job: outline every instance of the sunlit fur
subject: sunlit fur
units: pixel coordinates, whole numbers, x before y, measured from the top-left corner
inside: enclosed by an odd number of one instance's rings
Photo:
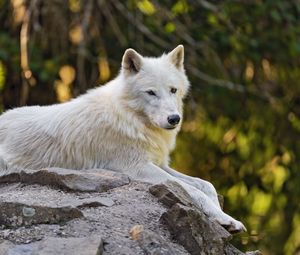
[[[245,231],[244,225],[223,212],[219,204],[216,191],[212,184],[206,181],[184,175],[168,167],[169,155],[175,144],[176,137],[182,122],[173,125],[168,122],[168,116],[175,114],[182,118],[183,105],[182,101],[188,91],[189,83],[183,67],[184,53],[183,46],[180,45],[169,53],[157,58],[145,58],[132,49],[126,50],[123,57],[121,71],[115,79],[105,85],[89,91],[84,95],[65,103],[46,106],[35,106],[18,108],[5,112],[0,118],[0,171],[15,171],[23,168],[34,169],[49,167],[56,167],[76,169],[81,170],[95,168],[103,168],[126,173],[133,179],[154,183],[164,182],[169,180],[177,182],[184,188],[194,201],[196,206],[209,216],[231,231]]]
[[[173,64],[170,55],[164,55],[158,58],[143,58],[141,68],[138,73],[129,73],[130,71],[122,67],[120,74],[113,80],[105,85],[89,91],[88,93],[65,103],[48,106],[34,106],[18,108],[5,112],[0,118],[0,155],[10,164],[32,169],[53,166],[77,169],[104,168],[111,169],[128,169],[134,167],[137,163],[150,161],[158,165],[167,164],[169,152],[174,148],[176,135],[181,125],[173,130],[166,130],[158,125],[166,125],[168,115],[177,112],[182,116],[182,100],[188,91],[189,83],[184,72],[183,68],[179,69]],[[157,91],[159,98],[151,96],[146,93],[150,88]],[[178,90],[176,94],[170,94],[169,88],[175,86]]]

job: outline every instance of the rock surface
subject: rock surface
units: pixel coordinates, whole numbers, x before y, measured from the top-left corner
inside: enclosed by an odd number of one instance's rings
[[[149,230],[144,229],[144,225],[135,225],[130,231],[130,235],[132,239],[137,241],[139,245],[142,249],[146,255],[152,255],[150,254],[161,255],[173,255],[177,253],[168,245],[168,244],[165,239],[158,234],[153,232]]]
[[[192,255],[196,255],[202,252],[204,254],[227,254],[226,250],[228,245],[228,241],[231,239],[231,235],[222,227],[219,224],[209,221],[205,215],[197,210],[180,204],[176,204],[163,214],[161,219],[167,224],[169,230],[173,234],[177,241],[185,247]],[[204,233],[203,229],[207,230]],[[242,252],[238,252],[240,253],[235,254],[242,254]]]
[[[82,238],[53,238],[55,237],[45,238],[44,240],[33,243],[27,244],[23,244],[15,245],[9,241],[5,241],[0,244],[0,254],[3,255],[50,255],[56,255],[60,254],[67,255],[99,255],[103,253],[103,242],[100,236],[93,236],[92,237]]]
[[[186,248],[189,253],[193,255],[202,254],[213,255],[217,254],[236,255],[244,254],[229,243],[232,237],[230,233],[228,232],[221,226],[215,222],[211,221],[207,216],[196,208],[193,204],[192,199],[189,195],[177,182],[167,181],[165,183],[154,185],[149,188],[149,192],[158,198],[159,201],[169,208],[167,211],[162,214],[161,221],[166,225],[170,232],[177,241]],[[254,254],[251,251],[249,254]]]
[[[30,184],[50,185],[58,188],[70,190],[74,191],[91,192],[104,192],[110,189],[124,185],[129,184],[129,177],[124,174],[102,169],[95,169],[82,171],[65,169],[55,168],[50,168],[33,171],[34,170],[24,170],[17,173],[12,173],[5,175],[5,174],[0,176],[0,183],[16,182],[20,182]]]
[[[72,219],[79,218],[83,216],[82,212],[79,209],[70,207],[56,207],[42,206],[38,206],[31,204],[26,204],[14,202],[0,202],[0,224],[9,227],[15,227],[24,225],[26,226],[36,224],[46,223],[55,224],[64,223]]]
[[[139,255],[144,254],[168,255],[205,254],[243,254],[228,243],[232,236],[220,226],[210,221],[193,206],[189,197],[176,183],[170,183],[155,185],[132,181],[125,175],[103,170],[92,170],[84,172],[61,169],[45,169],[38,171],[24,171],[0,176],[0,255],[71,254]]]
[[[180,186],[176,183],[172,181],[168,181],[165,183],[157,184],[150,187],[149,189],[150,193],[157,197],[159,202],[163,203],[163,204],[169,208],[170,208],[177,203],[183,204],[184,205],[193,207],[192,199],[191,198],[187,192]]]

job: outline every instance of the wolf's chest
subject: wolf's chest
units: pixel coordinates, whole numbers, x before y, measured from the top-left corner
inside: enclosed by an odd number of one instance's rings
[[[168,161],[170,149],[168,145],[165,141],[162,140],[160,141],[154,145],[152,145],[148,146],[147,151],[148,160],[153,163],[159,166],[163,164]]]
[[[149,161],[157,165],[162,165],[162,164],[165,160],[166,156],[158,151],[158,150],[154,151],[149,151],[148,154]]]

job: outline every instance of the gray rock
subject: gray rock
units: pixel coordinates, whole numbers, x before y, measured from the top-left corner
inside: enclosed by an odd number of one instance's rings
[[[163,183],[150,186],[149,191],[151,194],[157,197],[159,202],[163,203],[166,207],[170,208],[177,203],[179,203],[184,205],[194,207],[192,199],[186,191],[177,183],[173,181],[167,181]]]
[[[0,243],[0,254],[3,255],[10,255],[9,253],[10,249],[14,246],[12,242],[4,240],[1,240]]]
[[[231,251],[228,241],[231,239],[231,235],[222,227],[218,224],[209,220],[207,216],[206,216],[198,210],[180,204],[176,204],[162,215],[161,219],[167,226],[169,230],[173,235],[178,242],[186,248],[192,255],[205,254],[209,255],[228,254],[243,254],[243,253],[234,248],[234,253],[230,253]]]
[[[0,191],[0,225],[2,224],[10,227],[25,226],[36,224],[47,223],[55,224],[59,223],[63,223],[72,219],[84,216],[80,209],[91,207],[105,206],[110,208],[115,202],[109,198],[96,196],[90,197],[86,197],[81,199],[75,194],[54,190],[45,186],[31,185],[33,186],[27,186],[23,188],[14,187],[9,189],[1,188]]]
[[[100,234],[105,244],[105,255],[143,255],[144,252],[137,241],[131,239],[128,232],[134,225],[142,224],[156,234],[163,237],[176,255],[188,255],[188,253],[182,246],[172,239],[168,229],[159,222],[162,213],[166,211],[165,207],[153,196],[148,191],[150,184],[132,181],[127,185],[121,186],[104,193],[92,192],[69,192],[65,190],[54,189],[48,186],[35,184],[29,185],[25,185],[21,183],[4,184],[0,185],[0,201],[11,202],[18,202],[24,204],[28,207],[32,205],[55,207],[60,207],[68,205],[79,206],[84,216],[80,218],[68,221],[63,224],[40,224],[9,228],[0,225],[0,239],[8,240],[16,244],[27,244],[35,242],[51,237],[67,238],[72,237],[88,237]],[[110,206],[92,206],[88,205],[80,206],[80,204],[93,201],[106,202],[107,205],[113,201],[114,205]],[[30,213],[30,210],[25,213]]]
[[[173,206],[174,204],[179,203],[185,205],[194,207],[192,199],[186,191],[177,183],[173,181],[166,181],[166,182],[154,185],[153,185],[149,188],[149,192],[153,195],[157,197],[159,201],[169,208]],[[218,199],[222,208],[223,208],[224,200],[223,196],[218,194]]]
[[[114,205],[114,201],[111,199],[103,197],[91,197],[93,198],[88,198],[77,200],[79,199],[73,201],[72,204],[72,205],[78,207],[76,208],[93,207],[103,206],[110,207]]]
[[[226,255],[247,255],[247,252],[246,254],[244,253],[243,253],[232,245],[231,244],[227,244],[225,248],[224,253]],[[258,255],[260,254],[255,254],[251,252],[250,254],[253,255]]]
[[[6,174],[5,173],[0,176],[0,183],[16,182],[20,182],[30,184],[50,185],[58,188],[70,190],[74,191],[91,192],[104,192],[111,189],[124,185],[128,184],[130,181],[128,176],[124,174],[107,170],[99,169],[94,169],[82,171],[57,168],[46,168],[48,169],[34,170],[23,170],[19,172],[15,172]]]
[[[142,249],[145,255],[173,255],[177,253],[171,248],[163,237],[158,234],[153,232],[149,230],[144,229],[144,225],[136,225],[130,230],[130,234],[132,239],[137,241],[139,245]]]
[[[86,247],[85,242],[90,236],[100,235],[105,242],[105,255],[119,255],[167,254],[188,255],[187,250],[200,245],[207,247],[212,247],[211,253],[202,252],[202,254],[213,254],[214,249],[218,252],[224,247],[224,252],[219,254],[233,255],[243,254],[228,243],[230,236],[223,228],[210,222],[193,206],[190,198],[180,186],[172,183],[151,187],[152,193],[162,194],[160,201],[168,205],[168,209],[148,192],[151,184],[131,181],[128,185],[119,186],[107,192],[76,192],[72,189],[68,188],[50,187],[52,181],[42,180],[42,184],[48,185],[31,184],[27,179],[25,185],[20,182],[0,185],[0,241],[4,239],[10,241],[0,243],[0,254],[8,254],[3,251],[12,251],[11,246],[18,247],[17,252],[21,251],[22,247],[29,252],[25,255],[39,254],[47,255],[50,253],[29,253],[37,248],[39,252],[47,249],[42,247],[50,242],[53,247],[58,249],[49,254],[65,254],[65,246],[58,244],[60,238],[64,240],[74,238],[82,247]],[[143,224],[147,229],[142,231],[140,237],[132,241],[127,231],[137,224]],[[62,208],[72,209],[84,216],[70,220],[73,211],[64,214]],[[79,171],[63,171],[63,175],[69,175],[64,181],[71,177],[73,173],[77,176],[81,175]],[[215,235],[217,240],[210,238],[214,231],[219,232]],[[159,220],[163,214],[165,218],[163,225]],[[50,176],[55,176],[49,169],[46,174],[50,172]],[[193,254],[201,254],[202,249],[198,249],[198,253]],[[51,240],[56,237],[55,245]],[[83,254],[89,254],[85,248]],[[81,254],[76,250],[73,254]],[[166,223],[168,219],[171,226]],[[180,206],[176,212],[176,206]],[[213,248],[214,244],[218,248]]]
[[[159,201],[165,205],[169,210],[162,215],[161,221],[165,223],[172,234],[178,242],[182,245],[192,254],[224,254],[231,255],[244,254],[229,243],[228,243],[232,236],[221,226],[217,223],[212,221],[203,213],[193,205],[193,200],[189,195],[177,182],[167,181],[167,182],[151,186],[149,189],[150,193],[157,197]]]
[[[60,254],[69,255],[101,255],[103,252],[103,242],[100,236],[91,236],[93,237],[79,238],[57,238],[49,237],[41,241],[28,244],[15,245],[9,241],[5,241],[0,244],[0,254],[3,255],[56,255]]]
[[[0,169],[0,183],[9,183],[20,182],[20,173],[18,172],[8,172],[8,173],[4,171],[2,173],[1,171],[1,167]],[[0,158],[1,160],[1,156]]]
[[[152,185],[149,189],[150,193],[158,198],[158,201],[162,203],[169,208],[173,206],[174,204],[179,203],[188,206],[194,207],[193,201],[189,194],[177,183],[172,181],[166,181],[166,182],[158,184]],[[218,194],[218,199],[222,208],[223,208],[224,200],[223,196]]]
[[[63,223],[76,218],[83,217],[82,213],[79,209],[70,207],[53,207],[32,205],[15,202],[10,202],[0,201],[0,225],[4,225],[10,227],[26,226],[35,224],[48,223],[54,224],[55,223]]]
[[[25,204],[32,205],[32,204],[44,207],[75,207],[79,208],[92,207],[103,206],[110,207],[115,204],[112,199],[102,196],[98,193],[92,193],[93,195],[92,197],[90,193],[81,193],[77,194],[73,192],[66,192],[48,187],[49,186],[41,186],[36,184],[23,186],[20,184],[15,185],[7,185],[4,187],[0,187],[0,202],[15,202]],[[29,214],[33,212],[31,212],[25,208],[25,214]]]

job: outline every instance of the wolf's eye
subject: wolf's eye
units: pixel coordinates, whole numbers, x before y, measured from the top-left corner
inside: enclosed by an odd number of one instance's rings
[[[170,91],[171,93],[175,94],[177,91],[177,89],[175,88],[171,88]]]
[[[156,96],[156,94],[153,90],[149,90],[147,91],[146,92],[146,93],[152,96]]]

